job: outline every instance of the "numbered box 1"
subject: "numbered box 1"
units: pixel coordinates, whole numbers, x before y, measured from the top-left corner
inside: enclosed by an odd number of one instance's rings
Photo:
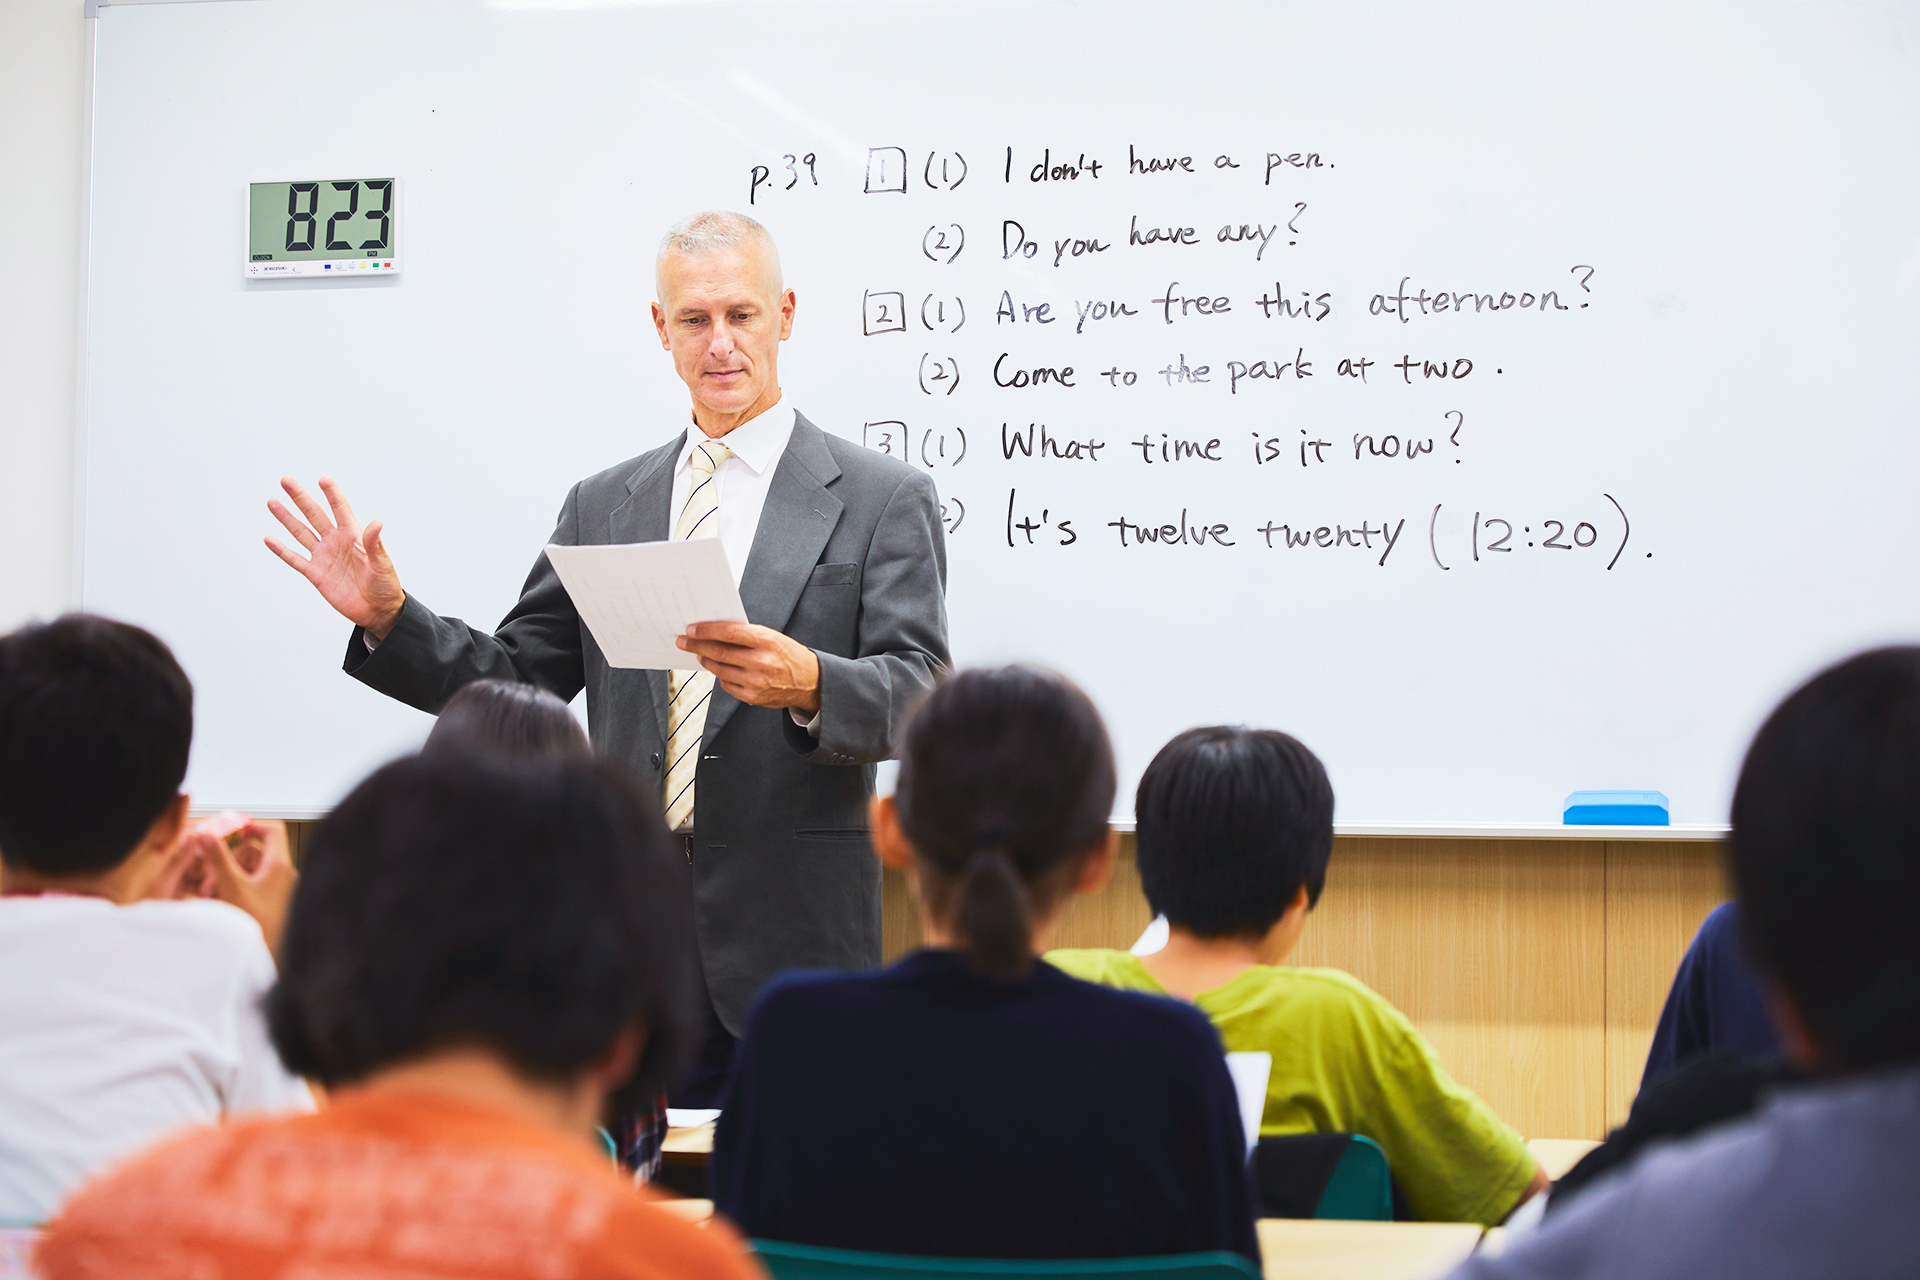
[[[869,148],[864,193],[905,193],[907,189],[907,158],[904,149],[897,147]]]
[[[866,291],[863,295],[863,332],[866,337],[891,332],[905,332],[907,327],[903,293],[898,291]]]

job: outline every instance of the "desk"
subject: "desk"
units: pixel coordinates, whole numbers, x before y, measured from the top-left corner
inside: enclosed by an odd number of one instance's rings
[[[714,1123],[710,1122],[702,1125],[684,1128],[670,1128],[661,1145],[663,1163],[678,1165],[704,1165],[713,1148]]]
[[[695,1224],[704,1226],[714,1218],[713,1201],[704,1199],[663,1198],[653,1202],[661,1209]]]
[[[1588,1153],[1600,1145],[1597,1141],[1585,1139],[1567,1139],[1533,1138],[1525,1144],[1550,1179],[1557,1180],[1563,1176]]]
[[[1477,1247],[1483,1230],[1474,1224],[1372,1222],[1319,1220],[1264,1219],[1257,1223],[1265,1280],[1425,1280],[1465,1260]]]

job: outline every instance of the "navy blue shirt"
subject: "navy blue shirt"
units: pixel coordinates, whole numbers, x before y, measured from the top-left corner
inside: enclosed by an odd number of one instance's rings
[[[1759,984],[1747,960],[1740,936],[1740,917],[1737,902],[1721,903],[1704,921],[1681,962],[1655,1032],[1641,1086],[1643,1090],[1690,1059],[1706,1053],[1748,1055],[1769,1053],[1778,1050],[1778,1038],[1767,1016]]]
[[[744,1031],[714,1145],[709,1181],[717,1208],[751,1237],[877,1252],[977,1258],[1127,1257],[1228,1250],[1258,1261],[1243,1131],[1219,1039],[1204,1014],[1176,1001],[1085,984],[1040,961],[1017,983],[980,976],[951,951],[922,950],[886,969],[864,974],[788,974],[766,988]]]

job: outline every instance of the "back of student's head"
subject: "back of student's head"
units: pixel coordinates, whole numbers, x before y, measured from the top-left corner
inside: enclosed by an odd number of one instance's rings
[[[1277,731],[1213,725],[1178,734],[1160,750],[1144,772],[1136,794],[1137,858],[1144,891],[1151,907],[1174,925],[1204,938],[1263,936],[1278,922],[1304,886],[1312,906],[1323,889],[1333,838],[1333,792],[1323,765],[1311,751],[1291,736]]]
[[[683,861],[674,855],[656,802],[616,767],[586,760],[522,759],[449,747],[390,763],[361,783],[329,814],[308,851],[284,934],[279,981],[267,999],[271,1034],[287,1067],[330,1086],[361,1080],[390,1064],[445,1045],[479,1046],[496,1052],[531,1078],[565,1081],[590,1066],[632,1024],[645,1032],[638,1074],[614,1096],[616,1107],[656,1094],[669,1083],[691,1038],[695,964],[690,891]]]
[[[0,639],[0,858],[43,875],[89,875],[111,870],[131,854],[178,793],[186,771],[193,729],[192,685],[164,643],[140,628],[87,614],[69,614],[46,624],[30,624]]]
[[[906,725],[895,798],[903,831],[919,859],[930,911],[949,923],[975,968],[994,977],[1018,978],[1031,966],[1032,924],[1059,903],[1085,855],[1106,839],[1116,785],[1112,750],[1100,715],[1082,691],[1058,675],[1028,667],[966,670],[940,681],[911,715]]]
[[[446,703],[426,741],[424,750],[441,750],[451,744],[501,751],[514,756],[554,756],[588,758],[592,753],[586,735],[567,704],[552,693],[529,683],[500,680],[484,680],[466,684]]]
[[[1920,1058],[1920,648],[1902,647],[1865,652],[1818,675],[1786,699],[1761,727],[1746,756],[1732,805],[1731,861],[1747,939],[1756,966],[1786,994],[1828,1069],[1850,1071]]]

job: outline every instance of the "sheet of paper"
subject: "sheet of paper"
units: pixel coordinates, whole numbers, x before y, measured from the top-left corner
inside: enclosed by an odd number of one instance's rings
[[[694,656],[676,647],[675,640],[694,622],[748,620],[720,539],[704,539],[587,546],[548,545],[546,553],[585,624],[613,667],[643,669],[698,668]]]
[[[1149,923],[1131,948],[1131,953],[1139,957],[1156,953],[1164,948],[1169,940],[1170,928],[1167,918],[1163,915],[1156,915]]]
[[[1258,1141],[1272,1065],[1272,1054],[1267,1051],[1241,1051],[1226,1053],[1226,1063],[1234,1084],[1249,1154]]]
[[[669,1128],[682,1128],[697,1127],[717,1121],[721,1113],[720,1109],[683,1109],[670,1107],[666,1110]]]

